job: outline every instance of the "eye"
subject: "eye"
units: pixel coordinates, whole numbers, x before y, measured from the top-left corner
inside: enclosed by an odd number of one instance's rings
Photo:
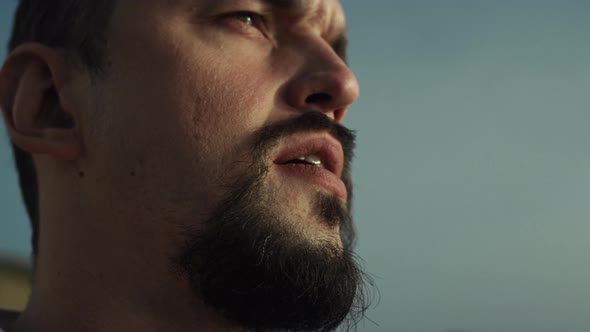
[[[230,20],[230,23],[235,24],[239,24],[239,27],[243,29],[252,27],[257,29],[264,33],[265,29],[265,21],[263,16],[259,14],[251,12],[245,11],[241,11],[239,12],[231,13],[225,16],[225,18]]]
[[[254,13],[248,12],[239,12],[239,13],[232,14],[234,18],[242,22],[247,25],[252,26],[256,26],[256,24],[260,21],[261,17],[258,15]]]

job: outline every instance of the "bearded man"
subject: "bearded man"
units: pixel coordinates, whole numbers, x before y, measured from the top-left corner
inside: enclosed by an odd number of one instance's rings
[[[341,124],[349,107],[358,98],[359,84],[345,61],[346,33],[344,12],[338,0],[21,0],[16,14],[9,54],[0,73],[0,104],[15,155],[22,191],[33,229],[34,279],[29,304],[21,314],[3,313],[6,332],[185,331],[331,331],[340,326],[352,328],[366,306],[362,299],[363,275],[353,255],[354,233],[350,214],[351,188],[349,171],[354,141],[354,133]]]

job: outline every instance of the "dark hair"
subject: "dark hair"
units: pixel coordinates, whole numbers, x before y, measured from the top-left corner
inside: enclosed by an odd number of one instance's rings
[[[71,64],[86,66],[93,73],[100,73],[104,68],[104,64],[110,20],[115,4],[115,0],[20,0],[15,16],[12,34],[8,47],[10,52],[23,43],[32,42],[37,42],[53,48],[61,48],[67,50],[68,60]],[[38,254],[39,222],[38,188],[36,170],[31,154],[20,149],[12,143],[12,147],[22,195],[32,228],[32,246],[33,256]]]

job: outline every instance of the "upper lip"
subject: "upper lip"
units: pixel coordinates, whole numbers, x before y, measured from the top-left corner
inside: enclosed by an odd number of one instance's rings
[[[336,175],[337,177],[341,177],[343,170],[344,158],[344,154],[342,146],[333,136],[327,134],[300,136],[288,140],[285,147],[279,151],[273,159],[274,164],[283,164],[291,160],[310,155],[314,155],[320,158],[324,168]]]

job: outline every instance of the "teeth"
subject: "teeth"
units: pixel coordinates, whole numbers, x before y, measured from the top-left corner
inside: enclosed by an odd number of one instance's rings
[[[298,159],[322,168],[324,167],[323,165],[320,157],[315,155],[309,155],[307,156],[306,156],[298,158]]]

